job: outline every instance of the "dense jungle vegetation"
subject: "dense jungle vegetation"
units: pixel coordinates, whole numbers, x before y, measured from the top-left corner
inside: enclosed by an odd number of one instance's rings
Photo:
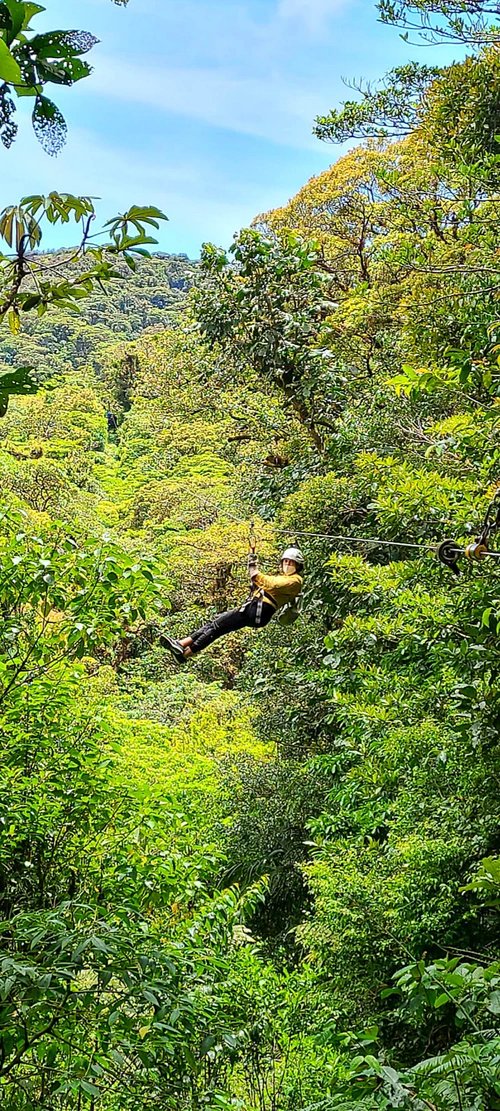
[[[158,210],[130,209],[95,255],[57,256],[57,280],[36,250],[37,197],[0,217],[5,249],[0,273],[1,369],[9,399],[1,408],[0,458],[3,504],[0,526],[0,718],[0,1101],[6,1111],[465,1111],[500,1109],[500,563],[460,557],[456,574],[431,549],[450,536],[461,549],[475,541],[500,480],[500,247],[499,32],[489,23],[497,4],[381,0],[382,18],[428,38],[467,42],[467,56],[448,68],[406,66],[315,123],[321,138],[363,140],[278,210],[262,214],[225,250],[206,244],[199,266],[182,257],[135,257]],[[230,635],[182,668],[161,645],[162,629],[180,636],[245,597],[249,519],[254,518],[262,566],[273,568],[286,541],[299,539],[308,564],[299,623]],[[10,59],[24,64],[21,10],[38,6],[7,0],[0,8],[0,117],[10,144],[15,137],[8,97]],[[91,217],[90,201],[52,195],[44,210],[50,222]],[[58,120],[25,69],[35,92],[38,130]],[[110,403],[120,422],[108,435],[105,413]],[[18,366],[44,373],[26,385]],[[487,542],[496,549],[496,508]]]
[[[0,332],[0,373],[20,364],[35,366],[38,372],[47,376],[65,372],[73,368],[92,367],[98,377],[101,371],[101,354],[109,347],[135,338],[149,329],[156,332],[175,325],[177,316],[184,308],[185,295],[193,283],[197,267],[184,256],[157,255],[148,259],[144,258],[138,271],[132,275],[123,264],[117,268],[123,279],[127,273],[129,281],[116,283],[106,290],[96,289],[82,300],[78,316],[69,316],[67,310],[59,308],[40,318],[26,317],[22,332],[14,335],[8,329]],[[69,257],[67,252],[53,252],[42,259],[49,265],[61,266],[62,275],[74,273],[75,265],[64,265]],[[76,268],[83,272],[85,266],[80,262]]]

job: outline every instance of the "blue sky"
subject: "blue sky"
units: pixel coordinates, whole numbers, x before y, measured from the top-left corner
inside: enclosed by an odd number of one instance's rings
[[[436,63],[451,60],[450,50],[407,46],[396,30],[379,25],[372,0],[131,0],[125,10],[106,0],[46,0],[47,11],[37,24],[91,30],[101,41],[89,57],[95,68],[89,79],[54,96],[69,122],[68,145],[56,159],[45,155],[31,132],[25,100],[19,106],[20,137],[8,153],[0,146],[0,208],[24,195],[56,189],[100,197],[99,212],[103,219],[134,203],[159,205],[171,221],[161,235],[161,248],[196,257],[205,239],[229,246],[233,233],[262,211],[284,203],[312,175],[320,172],[339,156],[339,150],[312,137],[313,119],[349,96],[341,77],[379,78],[388,68],[414,57]],[[60,232],[50,246],[62,242]]]

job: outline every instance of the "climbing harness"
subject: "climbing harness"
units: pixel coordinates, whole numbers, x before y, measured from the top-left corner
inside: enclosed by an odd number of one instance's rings
[[[275,611],[278,608],[276,602],[264,588],[255,588],[250,598],[243,605],[240,610],[241,613],[253,602],[257,601],[255,623],[255,627],[259,628],[262,623],[263,607],[265,602],[271,605]],[[278,621],[283,627],[293,624],[300,616],[300,598],[296,598],[279,608]],[[257,565],[256,553],[257,539],[254,520],[250,521],[248,541],[250,550],[248,558],[248,564],[249,568]],[[293,560],[297,563],[304,564],[304,556],[298,547],[290,547],[284,551],[280,561],[280,567],[285,559]]]
[[[261,588],[252,593],[251,595],[240,608],[240,612],[244,612],[253,602],[257,601],[255,621],[255,628],[260,628],[262,622],[263,606],[266,595],[265,589]],[[255,530],[254,520],[252,518],[249,527],[248,543],[249,547],[248,566],[249,570],[252,566],[257,566],[256,550],[257,544],[257,536]]]
[[[240,608],[240,612],[243,613],[253,602],[257,601],[256,611],[255,626],[257,628],[261,627],[264,601],[273,606],[274,611],[276,609],[276,605],[274,601],[263,588],[258,588],[243,604]]]
[[[261,624],[262,618],[264,599],[264,591],[261,589],[257,597],[258,597],[256,610],[256,614],[255,627],[259,628]]]

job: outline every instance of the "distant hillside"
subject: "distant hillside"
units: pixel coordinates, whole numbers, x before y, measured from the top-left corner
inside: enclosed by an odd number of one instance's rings
[[[116,280],[104,292],[98,289],[82,303],[80,314],[51,310],[41,320],[32,315],[26,315],[21,334],[15,337],[5,328],[0,333],[0,368],[14,365],[30,365],[50,371],[64,371],[70,368],[91,365],[98,371],[101,365],[100,353],[104,346],[136,338],[147,329],[152,328],[156,331],[172,326],[184,304],[187,293],[194,281],[198,264],[183,255],[168,255],[160,253],[138,263],[135,274],[122,264],[123,280]]]

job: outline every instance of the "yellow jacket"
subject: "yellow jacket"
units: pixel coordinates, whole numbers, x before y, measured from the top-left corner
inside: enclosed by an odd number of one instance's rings
[[[297,573],[290,575],[278,574],[280,575],[268,575],[258,571],[257,575],[253,576],[252,581],[252,592],[254,593],[261,588],[265,593],[265,600],[272,603],[276,608],[280,608],[298,596],[301,590],[303,581],[301,576]]]

